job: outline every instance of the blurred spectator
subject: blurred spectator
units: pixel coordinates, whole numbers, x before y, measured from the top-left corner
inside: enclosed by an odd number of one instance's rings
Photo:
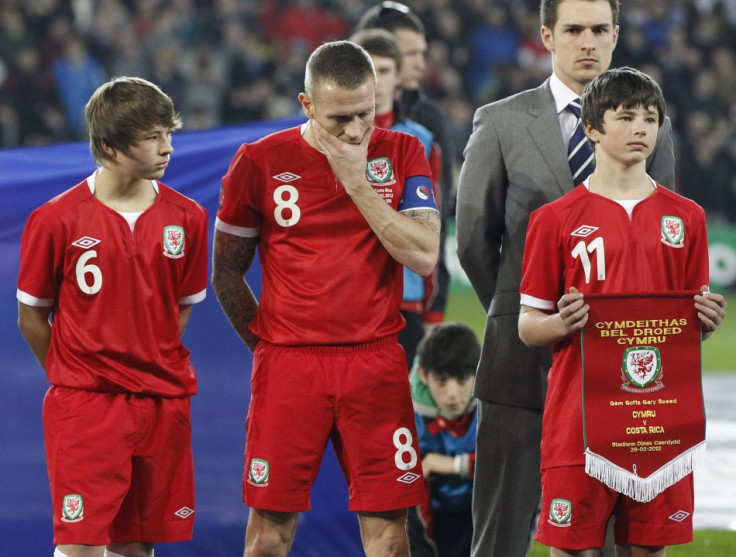
[[[33,42],[33,38],[29,33],[24,17],[20,10],[15,6],[9,5],[3,7],[0,11],[0,60],[3,60],[5,64],[9,64],[9,61],[13,59],[17,50],[22,46]]]
[[[224,44],[228,76],[230,81],[224,104],[223,120],[230,123],[236,123],[267,118],[269,101],[276,93],[272,78],[275,65],[273,47],[255,33],[248,31],[241,21],[234,19],[224,23]]]
[[[111,76],[134,76],[148,78],[152,73],[152,67],[150,59],[132,26],[127,26],[115,35],[115,40],[111,43],[115,51],[115,55],[111,57],[108,64]]]
[[[14,54],[11,68],[7,76],[4,89],[9,101],[14,105],[15,111],[11,125],[15,125],[17,129],[6,128],[4,132],[4,141],[8,138],[6,134],[13,134],[20,145],[35,145],[58,142],[69,139],[70,136],[65,133],[65,116],[57,102],[53,79],[49,71],[42,71],[39,50],[29,43],[19,47]]]
[[[107,73],[100,63],[88,51],[84,40],[78,36],[73,34],[66,37],[66,41],[63,45],[63,53],[53,64],[52,68],[55,81],[60,100],[67,116],[67,124],[70,132],[75,139],[81,139],[86,138],[86,126],[83,113],[87,101],[99,86],[107,80]]]
[[[185,83],[178,66],[178,62],[180,57],[180,50],[175,42],[164,43],[152,52],[152,80],[173,99],[178,109],[181,104],[184,91]]]
[[[641,28],[647,44],[651,48],[655,49],[662,46],[666,41],[669,30],[683,26],[685,16],[679,2],[673,2],[670,0],[649,0],[648,7],[648,13],[643,22]]]
[[[470,51],[470,57],[466,73],[469,86],[474,99],[489,98],[488,90],[497,91],[500,87],[502,75],[498,72],[499,66],[512,64],[516,61],[519,44],[519,37],[514,24],[510,19],[506,6],[499,4],[486,5],[484,1],[479,12],[479,21],[476,27],[471,32],[469,37]]]
[[[729,136],[729,123],[725,113],[718,114],[701,107],[689,112],[687,118],[684,145],[678,154],[681,164],[680,192],[699,203],[714,220],[733,219],[733,215],[723,215],[724,208],[730,203],[728,199],[732,196],[728,182],[734,174],[733,159],[729,161],[729,157],[724,147]]]
[[[225,58],[216,48],[205,41],[201,41],[191,49],[185,51],[181,55],[179,68],[184,81],[183,90],[180,106],[186,129],[203,129],[221,126],[222,118],[224,98],[228,78]]]
[[[130,43],[128,38],[137,36],[132,25],[131,18],[127,10],[120,0],[101,0],[97,3],[96,10],[90,15],[92,16],[89,29],[87,33],[89,44],[97,59],[101,62],[110,65],[121,64],[124,68],[127,64],[123,60],[129,56]],[[115,75],[126,75],[121,74],[111,71]],[[77,19],[77,28],[81,27]],[[140,75],[140,70],[134,75]]]
[[[278,49],[281,57],[288,58],[290,49],[296,49],[310,52],[324,42],[346,38],[350,32],[350,28],[342,16],[338,4],[327,6],[325,2],[318,2],[314,0],[294,0],[286,2],[277,0],[264,0],[261,22],[268,36]]]

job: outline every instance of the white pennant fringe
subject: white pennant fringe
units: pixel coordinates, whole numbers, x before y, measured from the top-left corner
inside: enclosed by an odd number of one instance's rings
[[[702,441],[681,454],[644,479],[636,474],[636,468],[634,464],[634,471],[630,472],[586,448],[585,453],[586,460],[585,467],[586,473],[602,482],[610,488],[635,500],[644,503],[649,502],[666,489],[692,472],[705,463],[706,447],[706,442]]]

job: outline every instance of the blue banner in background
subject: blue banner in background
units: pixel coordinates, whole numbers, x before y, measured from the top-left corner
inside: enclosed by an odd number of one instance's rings
[[[80,143],[64,145],[0,151],[0,303],[2,351],[0,370],[0,490],[5,504],[0,507],[0,537],[3,541],[3,555],[51,555],[52,551],[52,513],[61,511],[51,508],[47,479],[41,422],[42,399],[49,383],[17,330],[17,303],[15,298],[20,240],[24,224],[33,209],[89,176],[95,167],[87,144]],[[229,325],[212,292],[209,288],[206,300],[195,306],[184,339],[199,377],[199,393],[191,400],[197,499],[193,542],[157,545],[156,556],[203,557],[242,554],[247,511],[241,497],[246,412],[250,394],[251,354]],[[195,132],[177,132],[173,138],[174,152],[163,182],[201,203],[208,211],[212,233],[222,177],[239,145],[302,122],[300,118]],[[362,553],[356,517],[347,511],[348,495],[337,460],[329,448],[312,493],[313,510],[301,516],[291,556],[354,555]],[[256,263],[247,278],[259,295],[260,271]]]

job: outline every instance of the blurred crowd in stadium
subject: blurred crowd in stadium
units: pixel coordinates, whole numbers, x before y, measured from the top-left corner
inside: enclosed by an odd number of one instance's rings
[[[0,0],[0,148],[83,140],[86,136],[82,116],[84,104],[98,85],[115,75],[138,75],[154,81],[173,97],[184,119],[185,129],[194,130],[300,114],[297,96],[301,90],[306,57],[323,41],[348,38],[360,16],[378,0]],[[651,75],[662,85],[675,131],[679,192],[698,201],[708,212],[710,222],[736,222],[736,0],[626,0],[622,2],[620,39],[612,65],[632,65]],[[538,0],[405,0],[427,25],[428,50],[425,90],[442,105],[454,130],[458,161],[471,130],[473,112],[478,106],[541,83],[551,72],[550,58],[539,37]]]

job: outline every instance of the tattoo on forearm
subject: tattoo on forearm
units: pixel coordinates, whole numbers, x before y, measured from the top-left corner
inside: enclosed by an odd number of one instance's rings
[[[216,232],[213,259],[213,269],[212,284],[217,298],[228,319],[240,337],[250,346],[254,338],[248,327],[256,314],[258,304],[252,292],[246,283],[244,277],[254,258],[257,244],[257,238],[240,238],[232,235]]]
[[[405,215],[415,221],[428,227],[439,237],[441,226],[439,212],[428,210],[412,210],[406,211]]]

